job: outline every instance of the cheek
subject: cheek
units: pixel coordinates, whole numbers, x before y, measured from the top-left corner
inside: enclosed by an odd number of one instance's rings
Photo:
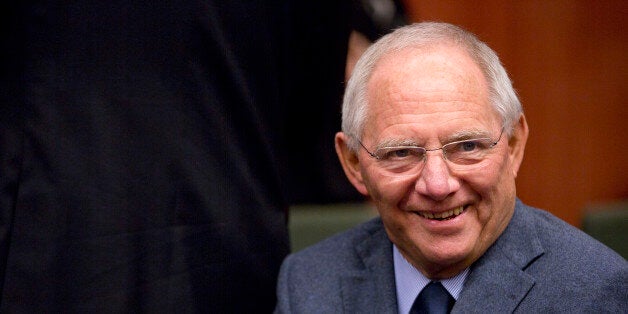
[[[362,174],[364,178],[367,188],[372,199],[375,202],[382,205],[387,208],[395,205],[402,199],[408,195],[408,191],[412,190],[417,179],[417,176],[393,177],[384,175],[377,171],[368,171],[373,169],[366,169]]]
[[[486,237],[492,238],[494,233],[499,232],[507,223],[514,206],[515,192],[515,179],[510,170],[510,164],[507,157],[495,162],[492,167],[487,166],[476,174],[474,177],[469,179],[469,184],[474,191],[478,194],[481,199],[478,210],[478,219],[483,228]]]

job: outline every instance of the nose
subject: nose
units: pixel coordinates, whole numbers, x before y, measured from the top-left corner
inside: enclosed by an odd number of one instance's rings
[[[441,151],[429,151],[425,154],[431,153],[431,156],[425,156],[424,164],[415,186],[416,191],[421,194],[434,200],[439,201],[446,199],[450,195],[457,191],[460,187],[460,183],[458,179],[452,175]]]

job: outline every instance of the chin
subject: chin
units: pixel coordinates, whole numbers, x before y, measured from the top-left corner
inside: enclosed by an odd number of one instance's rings
[[[442,265],[453,265],[462,263],[466,260],[468,260],[470,255],[471,255],[468,251],[464,250],[465,251],[458,251],[436,252],[432,252],[427,256],[428,260],[434,263]]]
[[[428,264],[423,271],[427,272],[427,276],[432,279],[446,279],[454,276],[458,274],[471,265],[473,263],[470,260],[469,256],[463,255],[446,255],[444,256],[441,255],[437,256],[433,256],[433,258],[429,260]]]
[[[441,279],[450,278],[465,269],[471,252],[466,246],[461,246],[460,243],[443,243],[443,241],[429,242],[423,242],[424,237],[414,234],[413,237],[391,237],[393,243],[397,246],[404,257],[416,268],[429,278],[434,279]],[[419,239],[414,238],[419,236]]]

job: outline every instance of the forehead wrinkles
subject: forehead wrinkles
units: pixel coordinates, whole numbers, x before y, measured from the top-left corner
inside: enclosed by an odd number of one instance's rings
[[[388,96],[391,100],[396,101],[423,99],[434,101],[471,97],[487,99],[488,91],[486,81],[480,69],[466,53],[457,48],[448,46],[440,46],[439,48],[429,49],[408,48],[383,57],[375,68],[369,84],[369,94],[377,94],[382,91],[381,96]]]
[[[465,52],[453,46],[442,45],[428,49],[408,48],[383,57],[376,65],[374,72],[368,83],[369,123],[379,123],[371,126],[380,127],[385,127],[380,124],[399,123],[403,120],[412,122],[412,117],[406,120],[407,115],[420,115],[443,112],[448,113],[452,108],[445,106],[439,107],[438,104],[467,103],[486,106],[489,111],[488,102],[488,90],[486,81],[480,69]]]

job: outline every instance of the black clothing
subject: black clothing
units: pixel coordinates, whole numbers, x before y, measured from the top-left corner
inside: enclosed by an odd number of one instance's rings
[[[289,249],[285,214],[287,207],[278,176],[276,151],[280,138],[284,110],[282,98],[282,3],[278,1],[118,1],[32,2],[2,14],[10,18],[10,37],[4,43],[11,50],[3,59],[3,89],[0,150],[0,187],[2,296],[0,309],[2,313],[93,312],[162,312],[167,313],[271,311],[275,302],[275,284],[278,266]]]

